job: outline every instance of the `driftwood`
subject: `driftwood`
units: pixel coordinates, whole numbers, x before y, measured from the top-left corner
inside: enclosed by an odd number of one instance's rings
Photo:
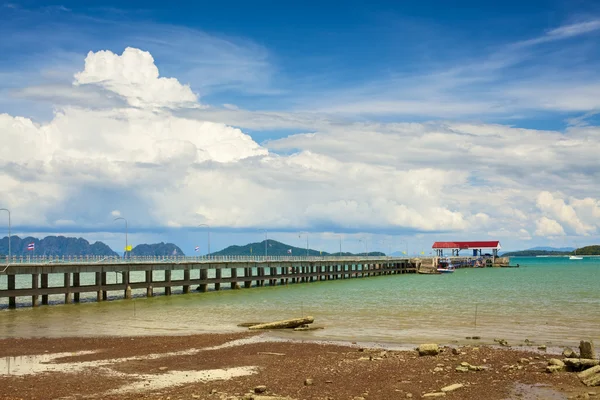
[[[250,330],[271,329],[283,329],[294,328],[314,322],[314,318],[311,316],[307,316],[307,317],[284,320],[267,323],[251,326],[249,328]]]
[[[301,326],[294,328],[294,331],[312,331],[317,330],[324,329],[324,327],[320,326]]]
[[[246,323],[241,323],[236,326],[240,327],[250,327],[252,326],[264,324],[264,322],[244,322]]]

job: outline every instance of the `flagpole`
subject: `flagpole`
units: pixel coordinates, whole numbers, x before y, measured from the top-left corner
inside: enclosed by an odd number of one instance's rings
[[[207,229],[208,242],[207,245],[207,256],[210,257],[210,226],[206,224],[201,224],[197,226],[200,227],[206,227]]]
[[[127,220],[123,217],[117,217],[112,221],[123,220],[125,221],[125,239],[126,243],[125,250],[125,255],[127,255],[128,251],[128,224]]]

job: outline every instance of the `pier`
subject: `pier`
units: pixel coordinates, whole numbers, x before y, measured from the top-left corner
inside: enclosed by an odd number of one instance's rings
[[[155,289],[164,289],[164,295],[171,295],[174,287],[181,287],[184,295],[194,290],[204,292],[223,289],[227,285],[232,289],[282,285],[341,279],[361,278],[417,272],[418,262],[405,258],[367,256],[363,257],[262,257],[231,256],[227,257],[172,257],[168,258],[148,257],[134,257],[125,259],[116,257],[41,257],[37,258],[13,257],[8,264],[0,265],[0,281],[6,281],[0,284],[0,299],[8,298],[8,308],[16,308],[18,298],[29,297],[33,307],[49,304],[49,295],[62,295],[66,304],[81,302],[81,293],[95,293],[97,302],[108,300],[108,292],[120,292],[123,299],[132,299],[132,290],[145,289],[147,297],[153,297]],[[61,285],[49,285],[49,276],[59,274]],[[108,283],[107,273],[115,273],[115,283]],[[85,285],[82,279],[83,273],[93,277]],[[183,275],[182,279],[172,279],[175,271]],[[132,279],[133,274],[143,277],[141,281]],[[23,278],[31,283],[23,286]],[[155,275],[163,275],[163,279],[158,280]],[[21,284],[17,286],[17,276]]]

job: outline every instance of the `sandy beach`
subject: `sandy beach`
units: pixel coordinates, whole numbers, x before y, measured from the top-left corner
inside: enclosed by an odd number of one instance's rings
[[[389,399],[420,398],[427,393],[441,393],[442,388],[456,384],[463,386],[445,393],[444,399],[558,399],[594,397],[600,390],[584,386],[573,372],[546,373],[547,360],[556,356],[530,348],[481,346],[442,347],[442,352],[435,356],[420,356],[416,350],[391,350],[379,345],[365,346],[360,343],[336,343],[284,340],[271,337],[266,333],[208,334],[185,336],[73,338],[47,339],[42,338],[1,340],[0,399],[55,399],[59,398],[136,399],[268,399],[264,396],[294,399]],[[460,372],[455,369],[463,363],[484,367],[479,371]]]

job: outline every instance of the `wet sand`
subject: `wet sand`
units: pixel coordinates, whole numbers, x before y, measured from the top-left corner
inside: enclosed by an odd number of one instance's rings
[[[207,334],[187,336],[168,336],[113,338],[10,339],[0,340],[0,399],[17,399],[93,398],[102,399],[240,399],[260,385],[267,386],[264,395],[288,397],[292,399],[388,399],[421,398],[424,393],[436,392],[448,385],[459,383],[465,386],[445,394],[447,399],[562,399],[595,391],[582,385],[574,373],[564,372],[550,374],[544,371],[550,355],[523,348],[502,348],[462,346],[456,356],[448,346],[440,355],[419,357],[415,350],[394,351],[376,345],[365,347],[359,343],[321,343],[275,339],[263,333],[239,333],[235,334]],[[485,366],[483,371],[459,372],[454,369],[462,362]],[[519,362],[523,358],[529,358],[529,363]]]

